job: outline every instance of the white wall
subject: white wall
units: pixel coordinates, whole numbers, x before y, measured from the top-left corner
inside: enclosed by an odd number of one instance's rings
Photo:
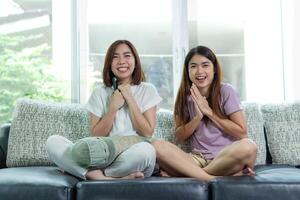
[[[71,12],[70,1],[52,0],[52,46],[53,64],[52,73],[56,75],[54,76],[61,81],[69,83],[71,79],[71,36],[70,38],[71,32],[70,22]],[[65,97],[71,97],[71,90],[67,87],[68,94],[65,94]],[[70,102],[70,99],[65,99],[66,102]],[[70,83],[66,86],[70,88]]]
[[[245,24],[245,57],[246,79],[246,97],[247,101],[262,103],[271,103],[282,102],[284,99],[284,85],[283,70],[281,30],[280,7],[280,0],[267,0],[263,1],[257,0],[248,1],[247,10],[248,11]]]
[[[300,1],[296,0],[295,1],[295,7],[294,5],[295,11],[295,15],[294,28],[295,26],[294,33],[295,37],[293,49],[293,56],[294,54],[293,63],[293,71],[294,69],[293,76],[293,82],[295,99],[296,101],[300,101],[300,76],[299,78],[300,74]]]
[[[300,101],[300,88],[299,90],[300,82],[299,76],[300,72],[300,61],[299,57],[300,49],[300,1],[296,0],[282,0],[282,10],[283,42],[284,57],[285,87],[285,100],[288,102]]]

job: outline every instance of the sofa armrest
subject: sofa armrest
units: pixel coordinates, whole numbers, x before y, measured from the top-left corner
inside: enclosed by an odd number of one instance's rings
[[[8,140],[10,128],[10,124],[2,124],[0,128],[0,168],[5,168],[6,166],[6,162],[7,150]]]

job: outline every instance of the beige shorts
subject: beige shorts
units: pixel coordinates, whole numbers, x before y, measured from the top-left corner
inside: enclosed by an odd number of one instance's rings
[[[206,160],[202,154],[200,153],[194,154],[196,153],[190,153],[190,154],[192,158],[199,167],[203,168],[207,166],[211,161],[212,160]]]

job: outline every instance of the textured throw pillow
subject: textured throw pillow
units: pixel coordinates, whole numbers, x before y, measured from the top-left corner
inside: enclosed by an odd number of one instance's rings
[[[300,165],[300,103],[295,103],[293,104],[284,104],[262,105],[261,110],[263,115],[266,131],[270,153],[271,153],[273,163],[277,164],[281,164]]]
[[[16,105],[11,126],[8,143],[7,164],[8,167],[28,166],[43,166],[52,165],[48,158],[45,148],[45,143],[48,137],[52,135],[57,134],[64,136],[73,141],[90,135],[89,130],[88,115],[86,110],[80,104],[72,104],[54,103],[30,100],[26,99],[19,99]]]
[[[247,125],[248,137],[254,141],[257,145],[258,149],[256,164],[265,164],[266,162],[266,143],[264,133],[264,124],[262,115],[259,109],[259,107],[256,103],[242,102],[242,106],[244,110],[246,117],[247,121]]]
[[[183,150],[190,153],[191,149],[188,141],[181,143],[180,144],[176,143],[175,134],[175,126],[173,116],[173,112],[169,110],[161,109],[157,112],[156,121],[156,125],[154,134],[154,138],[165,140],[175,144],[181,148]]]

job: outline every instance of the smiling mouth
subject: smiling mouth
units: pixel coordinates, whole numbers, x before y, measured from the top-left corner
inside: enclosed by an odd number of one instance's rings
[[[129,70],[129,67],[118,67],[117,70],[121,72],[125,72]]]
[[[201,81],[205,80],[206,78],[206,76],[196,76],[195,79]]]

